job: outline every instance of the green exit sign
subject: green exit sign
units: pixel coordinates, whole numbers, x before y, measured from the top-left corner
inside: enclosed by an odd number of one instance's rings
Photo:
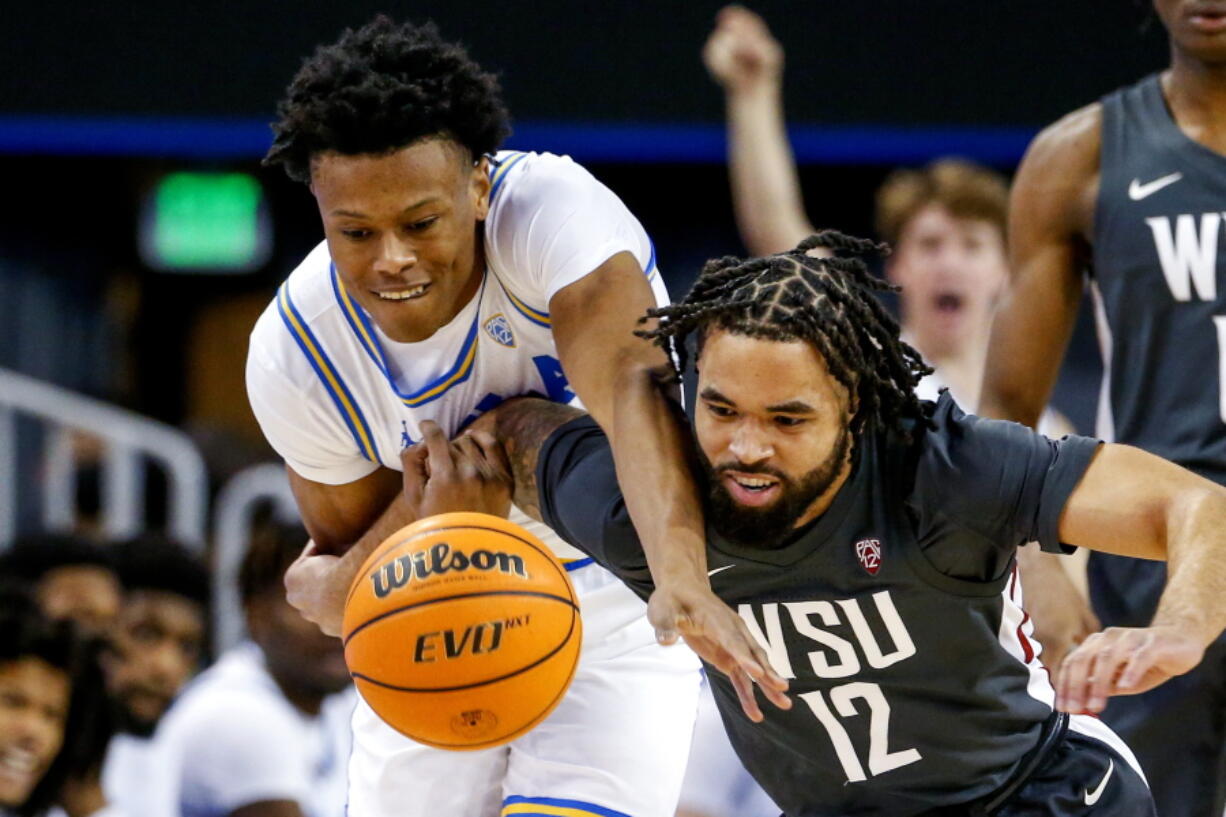
[[[151,268],[170,272],[241,273],[257,269],[267,262],[271,250],[270,225],[264,194],[259,182],[249,174],[233,172],[174,172],[163,177],[147,195],[142,208],[139,240],[142,259]]]

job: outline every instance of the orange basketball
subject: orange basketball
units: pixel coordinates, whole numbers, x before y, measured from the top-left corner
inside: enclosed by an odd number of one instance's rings
[[[344,653],[349,670],[362,697],[385,722],[413,740],[439,748],[461,750],[486,748],[508,742],[541,723],[563,697],[578,663],[582,630],[577,599],[564,567],[543,543],[523,528],[502,518],[479,513],[448,513],[420,520],[389,537],[367,560],[349,591],[343,622]]]

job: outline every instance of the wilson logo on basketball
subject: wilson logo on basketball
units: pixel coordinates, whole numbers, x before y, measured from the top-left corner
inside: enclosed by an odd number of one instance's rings
[[[496,570],[505,574],[514,574],[527,579],[528,574],[522,557],[511,553],[481,549],[468,553],[458,550],[453,550],[449,544],[440,542],[427,549],[402,556],[376,569],[370,576],[375,596],[381,599],[412,581],[453,572],[459,573],[470,570],[487,571]]]
[[[862,566],[870,575],[876,575],[880,567],[882,554],[880,540],[875,539],[864,539],[856,542],[855,547],[856,555]]]

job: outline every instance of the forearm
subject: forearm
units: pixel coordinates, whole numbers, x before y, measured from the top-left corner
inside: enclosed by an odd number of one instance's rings
[[[418,520],[410,509],[403,493],[396,495],[385,510],[364,534],[345,551],[338,561],[338,579],[342,579],[347,589],[361,566],[383,541],[402,528]]]
[[[1022,578],[1024,590],[1032,589],[1037,590],[1034,594],[1048,604],[1065,602],[1074,603],[1084,602],[1081,592],[1073,581],[1070,571],[1061,563],[1071,557],[1042,551],[1037,545],[1018,548],[1017,555],[1018,568]],[[1030,591],[1026,595],[1028,601],[1032,597]]]
[[[333,552],[344,550],[343,555],[333,556],[321,553],[317,544],[291,565],[285,575],[287,599],[305,618],[317,624],[325,634],[340,635],[344,613],[344,606],[349,590],[362,565],[383,541],[396,531],[416,520],[403,495],[397,494],[376,521],[347,548],[337,547],[335,542],[329,543]]]
[[[814,231],[805,214],[796,166],[786,132],[780,87],[776,85],[729,91],[727,98],[729,165],[735,215],[740,234],[748,249],[755,255],[765,255],[789,250]]]
[[[1184,632],[1195,633],[1206,646],[1219,636],[1226,627],[1226,561],[1220,557],[1226,550],[1226,489],[1207,484],[1203,490],[1188,492],[1170,507],[1167,514],[1166,541],[1168,568],[1168,579],[1153,622],[1154,626],[1173,626]]]
[[[613,404],[611,423],[602,423],[609,434],[618,479],[626,505],[639,537],[656,587],[699,581],[706,586],[706,548],[701,503],[690,466],[692,459],[689,435],[680,406],[667,395],[659,378],[650,370],[629,370],[617,379],[619,399]]]
[[[573,407],[536,398],[516,398],[485,414],[472,424],[471,429],[489,431],[503,445],[512,473],[514,484],[512,494],[512,502],[531,518],[543,522],[537,478],[537,468],[541,449],[552,434],[564,424],[585,415],[583,411]]]

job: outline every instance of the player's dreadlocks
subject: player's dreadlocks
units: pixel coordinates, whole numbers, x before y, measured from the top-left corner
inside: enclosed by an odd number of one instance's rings
[[[333,151],[346,155],[381,154],[400,149],[424,137],[443,135],[463,145],[474,159],[496,150],[509,132],[508,116],[495,75],[482,71],[461,46],[443,41],[433,23],[399,25],[381,14],[358,30],[346,30],[336,44],[318,48],[297,73],[278,108],[280,120],[273,125],[275,140],[263,163],[283,166],[290,178],[309,183],[310,160],[315,153]]]
[[[856,435],[866,429],[894,430],[910,439],[905,420],[927,421],[914,389],[920,378],[932,372],[915,349],[900,339],[898,324],[874,293],[899,289],[872,275],[860,256],[870,253],[888,254],[889,246],[825,230],[802,241],[794,250],[770,256],[745,260],[729,256],[709,261],[684,301],[649,311],[641,322],[657,317],[658,327],[637,333],[676,355],[681,372],[686,368],[686,338],[697,331],[699,353],[706,332],[713,327],[773,341],[805,340],[814,344],[834,377],[855,397],[858,405],[850,427]],[[807,251],[821,247],[834,252],[831,257],[813,257]]]

